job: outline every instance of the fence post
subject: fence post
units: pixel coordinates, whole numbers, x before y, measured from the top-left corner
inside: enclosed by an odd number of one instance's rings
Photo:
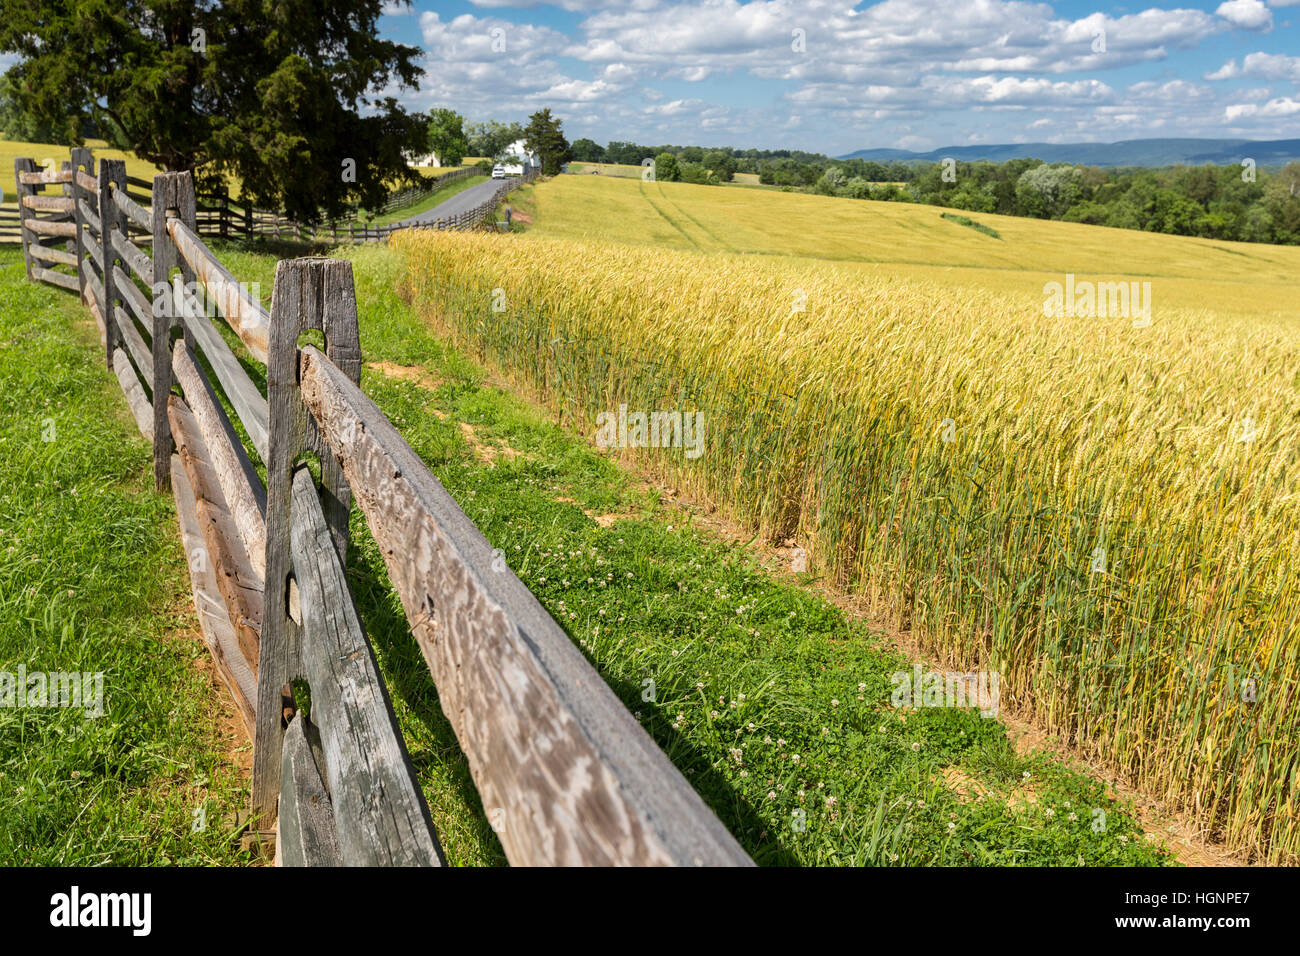
[[[105,327],[106,357],[108,368],[112,369],[114,351],[123,345],[122,332],[116,317],[116,303],[118,298],[113,268],[118,256],[112,242],[113,231],[119,230],[126,235],[126,219],[114,199],[113,192],[114,186],[124,192],[127,185],[125,160],[102,159],[99,165],[98,182],[99,186],[100,242],[101,259],[103,264],[102,283],[104,301],[99,303]],[[146,370],[140,369],[141,376],[146,375]],[[128,314],[125,321],[131,321]]]
[[[82,187],[77,177],[82,171],[94,178],[95,170],[93,155],[90,149],[83,147],[76,147],[71,150],[71,159],[74,171],[72,187],[74,220],[76,224],[75,253],[77,265],[75,269],[82,305],[86,306],[89,292],[88,284],[85,279],[82,264],[85,257],[85,244],[84,231],[86,224],[82,211],[82,203],[90,204],[90,193]]]
[[[152,202],[152,291],[151,300],[154,304],[152,322],[152,356],[153,364],[152,385],[154,420],[154,470],[155,486],[158,491],[166,490],[170,482],[170,461],[174,448],[167,408],[173,382],[171,329],[177,324],[175,301],[170,295],[160,295],[160,286],[170,284],[171,270],[179,264],[175,245],[167,230],[168,217],[177,218],[193,229],[196,223],[196,198],[190,172],[170,172],[156,175],[153,181]]]
[[[230,216],[228,188],[224,185],[219,188],[219,234],[223,240],[228,239],[229,235]]]
[[[269,439],[267,473],[265,613],[260,641],[253,779],[253,808],[266,828],[275,817],[280,785],[286,685],[303,673],[300,657],[301,628],[288,614],[288,578],[291,570],[290,531],[293,473],[304,453],[317,454],[321,467],[320,503],[341,561],[345,563],[352,494],[337,460],[319,435],[315,422],[302,401],[299,385],[299,337],[306,330],[319,330],[324,334],[326,355],[353,383],[359,383],[361,359],[352,267],[346,260],[303,258],[278,262],[273,293],[267,361],[267,394],[269,409]]]
[[[22,183],[22,173],[36,173],[36,164],[33,158],[19,157],[14,160],[15,178],[20,221],[20,239],[25,259],[26,277],[30,282],[33,278],[32,261],[29,245],[33,234],[26,227],[27,220],[34,216],[34,211],[24,204],[24,198],[35,195],[37,189],[34,185]]]

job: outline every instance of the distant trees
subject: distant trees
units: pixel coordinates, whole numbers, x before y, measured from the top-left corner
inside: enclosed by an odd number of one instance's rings
[[[509,146],[524,137],[524,129],[517,123],[504,124],[493,120],[470,124],[467,133],[469,147],[468,155],[483,157],[494,160],[501,158]]]
[[[603,163],[607,161],[605,149],[589,138],[580,138],[573,143],[571,147],[572,159],[577,162],[592,163]]]
[[[654,167],[656,181],[671,182],[680,180],[680,172],[676,156],[669,152],[664,152],[655,157]]]
[[[552,116],[550,109],[546,108],[531,115],[523,136],[525,148],[540,157],[543,175],[558,175],[562,167],[570,159],[570,146],[563,134],[561,121]]]
[[[428,147],[437,157],[440,164],[444,166],[459,166],[469,151],[469,142],[463,127],[463,117],[451,109],[437,108],[430,111],[428,118]]]

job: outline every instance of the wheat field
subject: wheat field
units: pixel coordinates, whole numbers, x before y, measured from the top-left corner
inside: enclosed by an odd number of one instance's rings
[[[715,503],[772,541],[792,537],[810,552],[811,567],[872,601],[891,621],[955,664],[1000,672],[1005,701],[1151,793],[1184,808],[1230,844],[1277,863],[1300,857],[1297,708],[1300,512],[1295,480],[1300,436],[1300,319],[1296,306],[1298,249],[1202,241],[983,215],[1001,240],[941,219],[937,209],[746,190],[561,177],[537,190],[538,229],[522,237],[407,232],[392,240],[407,262],[410,290],[444,329],[526,383],[590,436],[600,412],[619,408],[702,411],[708,428],[703,455],[691,461],[679,449],[637,450],[638,462]],[[1152,319],[1045,317],[1043,282],[1070,273],[1151,281]],[[705,249],[709,235],[749,249]]]

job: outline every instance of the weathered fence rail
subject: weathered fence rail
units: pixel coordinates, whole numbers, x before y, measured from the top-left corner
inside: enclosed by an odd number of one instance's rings
[[[353,219],[316,225],[305,225],[276,212],[250,206],[231,199],[226,191],[202,198],[198,205],[195,230],[199,235],[227,239],[271,238],[315,242],[354,242],[383,241],[394,232],[404,228],[461,229],[472,228],[487,219],[505,194],[519,185],[536,179],[537,172],[532,170],[523,177],[502,183],[488,199],[471,209],[453,216],[411,226],[399,224],[373,226]],[[419,201],[451,182],[477,174],[475,169],[459,169],[440,177],[430,187],[412,187],[392,193],[380,212],[387,213]]]
[[[279,262],[269,311],[224,267],[199,236],[193,184],[188,173],[165,173],[146,184],[128,178],[122,161],[100,160],[81,148],[63,170],[38,171],[30,158],[15,162],[27,277],[78,292],[99,326],[108,366],[118,379],[141,434],[152,444],[155,484],[172,490],[203,638],[254,742],[253,805],[263,828],[276,821],[278,860],[289,865],[442,865],[442,851],[344,571],[354,499],[374,535],[488,812],[511,864],[748,865],[749,858],[531,593],[497,560],[488,542],[359,385],[361,354],[351,263],[312,257]],[[301,679],[309,685],[310,713],[299,709],[291,685]],[[215,325],[227,322],[248,355],[241,359]],[[266,364],[265,393],[246,371],[246,360]],[[323,336],[323,349],[297,343],[308,330]],[[254,454],[265,464],[266,482],[253,465]],[[305,462],[319,460],[319,484]]]

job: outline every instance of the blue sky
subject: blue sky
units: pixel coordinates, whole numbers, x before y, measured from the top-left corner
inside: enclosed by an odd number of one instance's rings
[[[1263,139],[1300,137],[1300,0],[1228,0],[1222,3],[1103,5],[1077,0],[1043,3],[984,0],[891,0],[853,4],[850,0],[624,0],[452,0],[388,4],[380,26],[387,36],[422,48],[427,72],[418,90],[390,91],[413,110],[447,105],[473,119],[519,119],[545,105],[562,118],[569,138],[770,148],[788,147],[837,154],[864,147],[892,146],[920,150],[972,143],[1032,141],[1111,141],[1148,137],[1233,137]]]

